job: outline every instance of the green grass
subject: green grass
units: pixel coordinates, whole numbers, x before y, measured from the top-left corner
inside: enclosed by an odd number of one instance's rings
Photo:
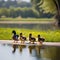
[[[0,18],[0,21],[6,21],[4,20],[11,21],[54,21],[56,19],[52,18],[48,18],[50,19],[46,18],[18,18],[20,17],[15,18],[11,18],[3,17],[5,18]]]
[[[24,36],[28,37],[29,33],[30,33],[34,34],[32,35],[37,38],[37,35],[40,34],[42,38],[43,36],[45,39],[45,41],[52,42],[60,42],[60,30],[50,31],[51,30],[47,31],[43,31],[37,30],[39,31],[34,30],[26,29],[12,28],[0,28],[0,40],[11,40],[12,38],[12,30],[16,30],[16,31],[18,35],[21,31],[22,32]]]

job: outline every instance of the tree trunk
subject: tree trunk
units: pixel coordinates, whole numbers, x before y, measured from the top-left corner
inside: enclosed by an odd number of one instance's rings
[[[58,26],[60,29],[60,13],[58,16]]]
[[[60,29],[60,7],[57,11],[56,19],[57,21],[57,25]]]
[[[57,14],[55,18],[56,18],[57,22],[56,22],[58,27],[60,28],[60,0],[53,0],[56,6],[57,10]]]

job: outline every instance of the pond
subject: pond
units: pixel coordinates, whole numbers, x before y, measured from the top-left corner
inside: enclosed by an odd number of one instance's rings
[[[27,29],[31,29],[44,30],[55,30],[57,28],[52,24],[51,23],[49,24],[50,23],[44,24],[45,23],[39,24],[41,23],[37,24],[39,23],[32,24],[34,23],[28,24],[19,24],[15,23],[17,24],[13,23],[9,24],[10,23],[5,24],[7,23],[3,23],[1,24],[0,22],[0,28],[3,28],[1,27],[6,28],[21,28],[25,29],[23,28]]]
[[[35,45],[32,46],[28,45],[30,46],[22,45],[14,45],[4,44],[0,44],[0,60],[59,60],[60,58],[60,47],[50,46],[33,46]]]

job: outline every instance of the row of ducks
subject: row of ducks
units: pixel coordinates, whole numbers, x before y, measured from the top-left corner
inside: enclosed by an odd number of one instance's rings
[[[12,31],[13,35],[12,39],[13,39],[15,43],[16,40],[16,42],[20,40],[22,42],[20,43],[24,43],[27,39],[26,37],[25,38],[21,32],[20,35],[17,35],[15,30]],[[36,38],[31,36],[33,35],[30,33],[29,35],[29,39],[28,40],[31,42],[29,43],[33,43],[36,42]],[[38,42],[42,43],[43,41],[44,43],[45,39],[40,37],[40,35],[38,35]]]

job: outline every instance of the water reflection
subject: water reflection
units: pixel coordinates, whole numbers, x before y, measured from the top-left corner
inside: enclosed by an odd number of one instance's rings
[[[35,46],[28,46],[29,50],[29,53],[32,54],[32,50],[35,50]]]
[[[13,44],[12,48],[13,46],[13,50],[12,53],[15,53],[17,48],[19,49],[20,53],[22,53],[22,51],[25,47],[26,49],[26,45],[19,45]]]
[[[36,51],[38,56],[40,56],[40,54],[41,46],[36,46]]]
[[[13,49],[12,53],[16,53],[15,52],[18,47],[19,46],[15,44],[11,47],[13,47]]]
[[[32,22],[31,24],[26,24],[28,23],[23,24],[11,23],[12,24],[6,23],[8,24],[4,23],[0,23],[0,29],[1,27],[6,28],[10,28],[8,27],[13,28],[21,28],[26,29],[30,29],[43,30],[55,30],[56,28],[56,26],[50,23],[51,24],[47,23],[48,24],[41,23],[43,24],[39,23],[36,23],[36,24]]]
[[[16,52],[16,50],[18,48],[19,52],[23,54],[23,56],[25,56],[25,55],[28,54],[27,56],[29,57],[35,57],[36,60],[59,60],[60,59],[60,47],[45,46],[43,49],[42,46],[34,46],[34,45],[33,46],[26,46],[26,45],[13,45],[12,47],[13,47],[13,50],[12,53],[15,53]],[[24,54],[22,52],[25,52]],[[23,49],[25,49],[24,51]],[[27,51],[26,51],[27,48]],[[28,53],[29,52],[29,53]],[[25,54],[26,53],[26,54]],[[25,55],[24,54],[25,54]],[[24,58],[24,57],[23,57]],[[34,59],[33,60],[34,60]]]
[[[24,48],[26,48],[26,45],[19,45],[19,49],[20,53],[22,53]]]
[[[32,54],[32,53],[35,49],[36,54],[39,55],[40,55],[41,46],[28,46],[30,54]]]
[[[53,60],[59,60],[60,58],[60,47],[45,47],[45,49],[43,51],[42,57],[43,57]]]

